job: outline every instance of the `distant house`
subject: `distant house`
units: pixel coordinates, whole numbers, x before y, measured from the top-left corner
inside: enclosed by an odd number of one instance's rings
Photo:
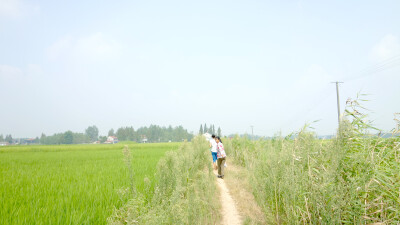
[[[107,144],[114,144],[119,142],[117,137],[115,136],[110,136],[108,137],[106,142],[103,143]]]
[[[25,139],[25,143],[28,144],[33,144],[34,143],[36,139],[34,138],[27,138],[29,139]]]
[[[0,142],[0,146],[5,146],[10,144],[7,142]]]

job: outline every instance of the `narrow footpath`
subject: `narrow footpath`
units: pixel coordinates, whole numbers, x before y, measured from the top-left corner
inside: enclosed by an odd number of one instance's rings
[[[242,220],[239,214],[234,200],[229,192],[229,190],[226,185],[224,179],[216,178],[217,180],[217,184],[220,191],[220,200],[222,208],[222,219],[221,224],[224,225],[238,225],[242,224]],[[214,174],[218,175],[217,174],[217,173],[214,169]]]

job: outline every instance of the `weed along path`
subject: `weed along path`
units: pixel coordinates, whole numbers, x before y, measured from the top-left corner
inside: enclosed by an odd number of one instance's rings
[[[233,199],[229,192],[229,190],[226,185],[224,179],[217,178],[217,184],[220,191],[220,200],[222,208],[222,219],[221,224],[226,225],[238,225],[242,224],[241,218],[238,212],[237,208]],[[216,171],[213,172],[217,175]]]

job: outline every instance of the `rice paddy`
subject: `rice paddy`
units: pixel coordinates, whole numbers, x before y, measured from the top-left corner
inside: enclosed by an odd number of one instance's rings
[[[130,187],[131,183],[128,169],[124,161],[124,156],[122,152],[123,144],[113,145],[71,145],[49,146],[12,146],[0,148],[0,206],[0,224],[104,224],[114,209],[119,208],[126,203],[131,196],[126,194],[123,190]],[[148,194],[157,182],[154,177],[158,161],[168,151],[177,149],[181,143],[165,143],[161,144],[128,144],[131,151],[131,162],[134,175],[134,184],[136,191]]]

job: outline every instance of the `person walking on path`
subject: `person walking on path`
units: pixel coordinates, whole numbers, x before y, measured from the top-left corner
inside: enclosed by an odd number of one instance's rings
[[[217,144],[215,138],[217,137],[213,134],[212,133],[212,138],[210,140],[210,150],[212,155],[213,161],[213,169],[216,170],[217,168]]]
[[[219,136],[215,138],[217,145],[217,156],[218,174],[218,178],[224,179],[224,167],[226,160],[226,155],[223,144]]]

